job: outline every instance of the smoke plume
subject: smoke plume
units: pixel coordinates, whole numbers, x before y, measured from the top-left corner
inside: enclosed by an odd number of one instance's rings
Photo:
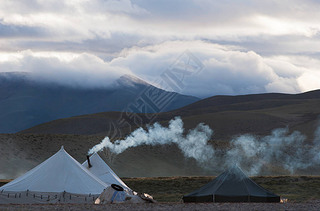
[[[320,120],[318,126],[314,134],[314,141],[308,142],[306,136],[297,131],[290,132],[288,128],[279,128],[272,131],[270,135],[264,136],[256,136],[249,134],[241,135],[233,138],[230,142],[228,147],[224,149],[216,147],[208,143],[214,131],[206,125],[201,123],[195,128],[184,135],[183,122],[180,117],[176,117],[170,121],[168,127],[164,127],[157,123],[147,127],[147,131],[140,127],[123,140],[117,140],[112,143],[107,136],[102,142],[89,150],[89,154],[102,150],[106,148],[112,153],[119,154],[131,147],[136,147],[142,145],[153,145],[176,144],[179,148],[186,158],[194,158],[198,163],[207,168],[215,168],[221,170],[226,167],[231,166],[236,164],[242,168],[250,175],[258,175],[273,168],[273,173],[279,172],[295,174],[299,169],[300,171],[310,168],[314,168],[320,164]]]
[[[113,144],[108,137],[104,138],[101,143],[95,146],[89,150],[89,154],[100,151],[104,148],[108,148],[111,152],[119,154],[131,147],[136,147],[142,145],[161,145],[175,143],[183,153],[185,157],[190,158],[194,158],[199,162],[203,162],[207,160],[214,155],[214,150],[212,146],[207,143],[211,137],[213,132],[208,126],[201,123],[194,129],[189,131],[188,135],[184,135],[183,123],[180,117],[177,117],[170,121],[168,127],[164,127],[157,123],[147,127],[147,131],[142,128],[139,128],[130,134],[126,139],[122,140],[116,140]]]
[[[236,138],[231,141],[231,148],[226,155],[226,161],[236,161],[241,166],[245,166],[250,175],[257,175],[261,171],[263,167],[270,165],[276,166],[281,165],[279,166],[293,174],[298,169],[304,169],[312,165],[307,161],[310,159],[311,155],[309,147],[305,146],[306,137],[299,132],[295,131],[290,134],[288,128],[280,128],[272,131],[271,135],[263,137],[255,137],[251,135],[242,135]]]

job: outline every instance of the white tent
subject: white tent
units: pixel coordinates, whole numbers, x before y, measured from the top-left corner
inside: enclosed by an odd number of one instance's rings
[[[90,156],[90,162],[92,166],[90,169],[88,166],[88,161],[86,161],[81,165],[83,166],[89,171],[97,177],[102,181],[109,184],[116,184],[121,186],[126,189],[130,189],[113,171],[104,161],[98,154],[99,153],[94,153],[94,154]]]
[[[62,147],[58,152],[39,165],[34,168],[25,174],[5,185],[0,188],[0,203],[92,203],[99,195],[102,191],[110,185],[103,182],[87,170],[78,162],[67,153]]]

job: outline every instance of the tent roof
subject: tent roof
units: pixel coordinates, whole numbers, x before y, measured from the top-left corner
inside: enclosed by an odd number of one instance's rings
[[[263,188],[257,184],[248,177],[244,173],[238,166],[234,166],[227,170],[210,182],[199,189],[185,196],[186,197],[190,197],[214,195],[233,197],[242,196],[270,197],[278,197],[278,196],[267,190]]]
[[[81,165],[84,167],[93,174],[97,177],[102,181],[106,183],[112,184],[116,184],[128,189],[130,189],[113,171],[98,154],[99,153],[94,153],[94,154],[90,156],[90,162],[92,166],[90,169],[88,166],[87,160]]]
[[[11,191],[26,191],[26,190],[38,192],[61,192],[65,191],[70,193],[83,194],[100,194],[109,184],[104,183],[95,176],[88,171],[78,162],[65,151],[63,147],[59,151],[49,158],[34,168],[18,178],[5,185],[1,187],[0,186],[0,190]]]

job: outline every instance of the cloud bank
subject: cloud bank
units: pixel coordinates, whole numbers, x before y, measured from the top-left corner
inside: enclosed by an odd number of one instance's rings
[[[262,56],[252,51],[245,51],[234,46],[229,46],[209,43],[202,41],[169,41],[158,44],[141,47],[136,47],[125,49],[120,52],[119,56],[108,61],[102,59],[94,54],[86,53],[46,52],[34,52],[30,50],[14,53],[4,53],[0,54],[0,70],[4,72],[17,71],[31,72],[39,80],[51,81],[72,86],[93,87],[106,87],[123,74],[130,74],[135,75],[143,79],[152,84],[171,64],[175,62],[182,53],[187,49],[203,64],[204,68],[197,74],[192,77],[184,77],[185,88],[180,91],[184,94],[206,97],[214,95],[225,94],[231,95],[244,94],[273,92],[296,93],[307,91],[319,88],[320,75],[317,70],[320,69],[320,61],[313,58],[294,56],[274,56],[268,57]]]
[[[87,54],[53,53],[49,52],[43,53],[37,53],[30,51],[24,51],[19,53],[0,55],[0,68],[6,72],[24,72],[31,73],[30,77],[35,80],[42,82],[49,82],[76,87],[93,88],[110,87],[114,81],[124,74],[131,74],[130,70],[122,67],[113,66],[109,63],[104,61],[98,57],[91,54]],[[1,60],[2,55],[2,62]]]
[[[123,73],[135,75],[151,83],[187,49],[203,63],[205,68],[197,75],[185,80],[186,86],[182,93],[205,97],[217,94],[243,94],[269,92],[277,92],[296,93],[320,88],[320,59],[320,28],[319,17],[320,3],[310,0],[275,1],[259,2],[248,0],[233,3],[204,0],[197,1],[191,0],[187,1],[177,0],[172,1],[136,0],[83,0],[69,1],[37,0],[25,1],[14,0],[0,2],[0,72],[26,71],[33,72],[37,78],[55,81],[75,86],[103,86],[110,83]]]

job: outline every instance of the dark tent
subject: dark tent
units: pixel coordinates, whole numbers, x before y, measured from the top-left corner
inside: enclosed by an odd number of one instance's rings
[[[187,195],[183,196],[183,201],[186,202],[280,202],[280,196],[276,195],[269,191],[263,188],[257,184],[244,174],[242,170],[238,167],[234,166],[223,173],[209,183],[205,185],[199,189]]]

